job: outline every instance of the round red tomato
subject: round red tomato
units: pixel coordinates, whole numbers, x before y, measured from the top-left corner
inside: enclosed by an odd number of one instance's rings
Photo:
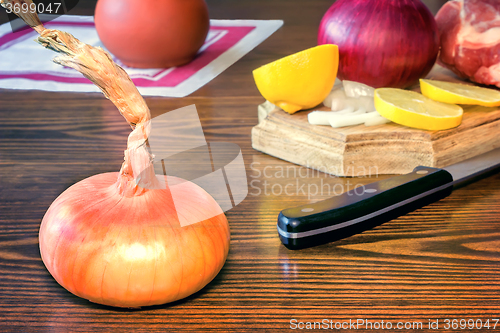
[[[210,25],[207,5],[204,0],[98,0],[95,12],[95,23],[98,34],[104,46],[127,66],[142,68],[163,68],[183,65],[191,61],[205,41]]]

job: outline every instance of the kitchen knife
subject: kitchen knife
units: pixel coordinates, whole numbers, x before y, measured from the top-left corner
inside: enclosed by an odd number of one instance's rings
[[[412,173],[393,177],[366,185],[325,200],[281,211],[278,218],[277,229],[282,242],[288,249],[298,249],[313,246],[340,239],[361,232],[445,197],[455,189],[497,171],[500,167],[500,147],[489,152],[441,169],[421,166],[415,168]]]

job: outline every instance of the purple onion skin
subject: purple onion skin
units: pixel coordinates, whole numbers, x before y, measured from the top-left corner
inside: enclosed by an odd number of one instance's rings
[[[406,88],[418,82],[419,78],[425,77],[433,67],[439,51],[439,34],[435,18],[425,5],[419,0],[337,0],[325,14],[320,24],[318,36],[318,44],[336,44],[339,48],[339,66],[338,77],[342,79],[360,82],[376,88],[385,87]]]

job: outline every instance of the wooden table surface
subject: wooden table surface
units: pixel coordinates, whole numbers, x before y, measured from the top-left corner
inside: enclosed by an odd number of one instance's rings
[[[136,332],[218,331],[222,332],[291,331],[301,323],[326,320],[330,324],[367,319],[376,325],[421,322],[425,331],[431,322],[439,321],[439,331],[446,331],[446,320],[489,320],[493,332],[494,319],[500,317],[500,175],[494,175],[454,192],[447,198],[360,234],[328,244],[298,251],[287,250],[280,242],[276,229],[277,214],[282,209],[328,197],[328,193],[314,193],[315,185],[364,184],[375,181],[376,177],[347,179],[335,178],[267,156],[252,149],[250,139],[251,128],[257,123],[257,105],[263,102],[253,82],[251,70],[278,58],[315,45],[318,24],[323,14],[331,4],[332,0],[255,0],[251,1],[207,0],[212,18],[284,19],[284,26],[267,40],[203,88],[185,98],[146,98],[154,115],[196,103],[208,141],[233,142],[241,147],[246,165],[250,190],[245,201],[227,213],[231,231],[231,246],[227,261],[221,272],[206,288],[186,299],[170,304],[135,310],[124,310],[97,305],[70,294],[53,279],[42,263],[38,245],[38,232],[42,217],[53,200],[70,185],[94,174],[119,170],[130,128],[113,105],[100,94],[55,93],[0,89],[0,332]],[[76,13],[91,14],[96,1],[81,1]],[[280,193],[288,185],[288,194]]]

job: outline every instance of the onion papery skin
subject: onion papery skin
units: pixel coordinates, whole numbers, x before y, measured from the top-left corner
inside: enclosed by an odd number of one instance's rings
[[[117,190],[118,173],[106,173],[93,176],[76,183],[65,191],[51,204],[42,221],[39,237],[41,256],[46,267],[59,284],[75,295],[103,305],[131,308],[162,304],[182,299],[200,290],[212,280],[221,269],[228,255],[230,234],[227,220],[220,207],[214,199],[200,187],[190,182],[177,181],[181,187],[182,199],[180,203],[176,194],[175,207],[169,188],[144,190],[140,195],[125,196]],[[181,226],[175,210],[181,206],[194,218],[201,216],[215,216],[197,223]],[[176,178],[168,177],[169,185]]]
[[[336,44],[339,48],[339,62],[338,77],[343,80],[349,80],[363,83],[375,88],[384,87],[406,88],[418,82],[419,78],[425,77],[433,67],[439,51],[439,34],[436,22],[432,14],[420,0],[337,0],[325,14],[320,24],[318,35],[318,44]]]

